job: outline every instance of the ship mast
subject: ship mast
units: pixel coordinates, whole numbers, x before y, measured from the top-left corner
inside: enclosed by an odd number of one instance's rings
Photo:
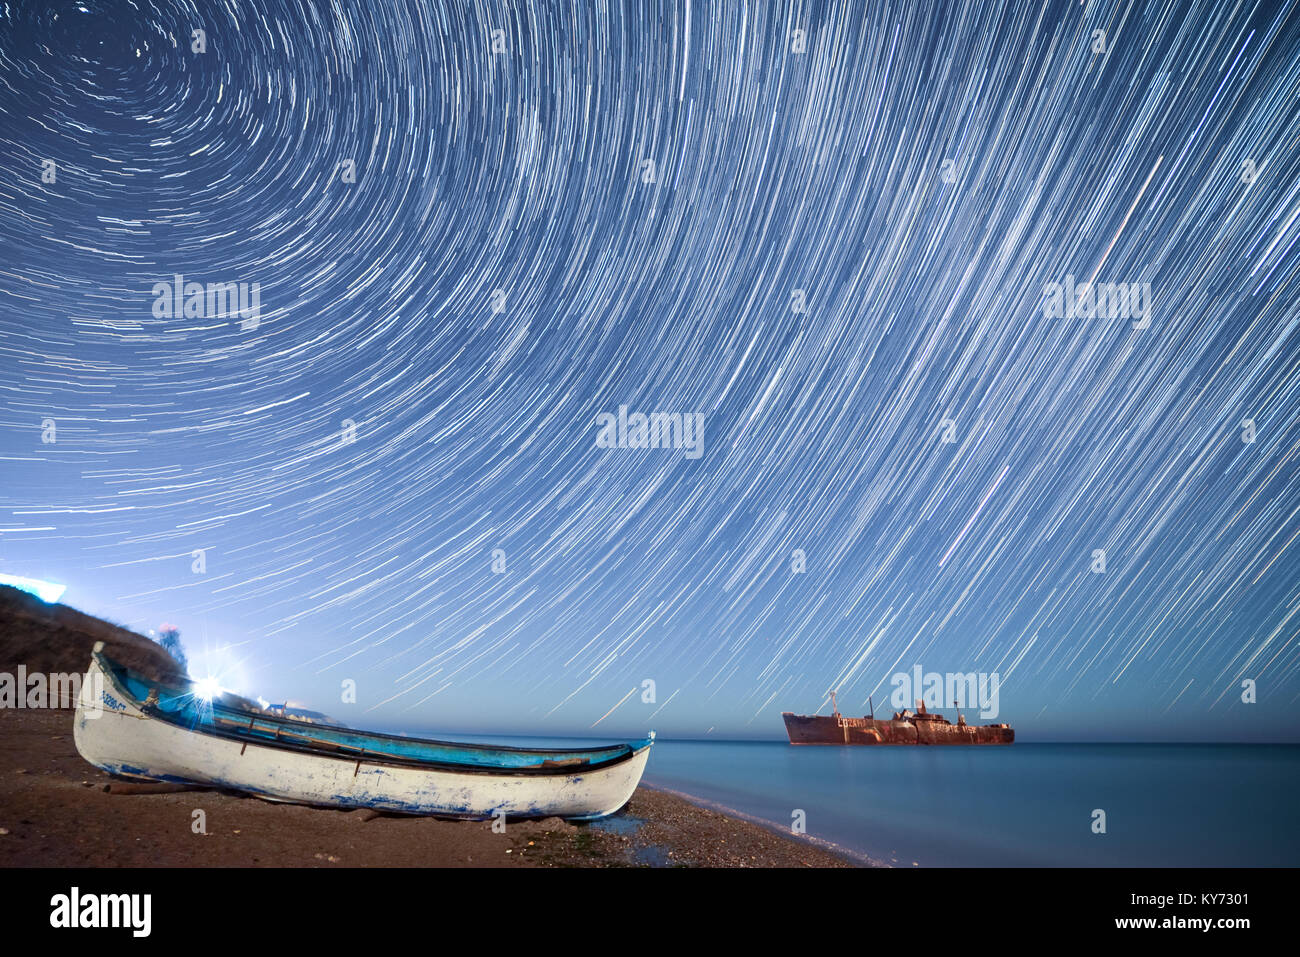
[[[836,691],[832,689],[829,693],[831,698],[833,715],[835,717],[839,717],[839,714],[836,702]]]

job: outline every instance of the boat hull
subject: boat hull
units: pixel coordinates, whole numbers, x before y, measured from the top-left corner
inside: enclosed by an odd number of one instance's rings
[[[587,821],[612,814],[625,804],[637,786],[648,759],[650,744],[630,752],[625,759],[600,767],[573,773],[530,774],[480,768],[453,769],[421,767],[237,740],[196,731],[150,716],[117,682],[96,656],[84,682],[73,726],[77,751],[90,763],[110,773],[147,780],[208,785],[249,793],[266,799],[328,807],[364,808],[401,813],[482,819],[497,817],[558,817]]]

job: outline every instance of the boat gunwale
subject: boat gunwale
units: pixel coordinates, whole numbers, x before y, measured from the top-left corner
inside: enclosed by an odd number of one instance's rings
[[[94,656],[115,691],[148,718],[185,732],[278,751],[288,751],[352,764],[462,774],[476,774],[503,777],[517,776],[536,777],[581,776],[592,772],[609,770],[634,758],[653,744],[653,738],[638,746],[627,743],[592,749],[531,749],[506,746],[478,745],[439,741],[300,722],[271,716],[271,720],[298,728],[323,728],[350,733],[379,736],[390,740],[431,744],[470,750],[502,750],[525,754],[599,753],[606,750],[622,752],[606,760],[581,765],[497,767],[418,759],[370,753],[357,749],[345,754],[346,745],[340,745],[337,750],[301,742],[258,738],[211,727],[189,727],[170,713],[141,701],[120,683],[117,663],[94,651]],[[248,712],[234,711],[259,720],[265,716]],[[160,682],[161,686],[173,691],[178,690]],[[124,717],[119,713],[108,709],[108,713]]]
[[[221,706],[224,713],[239,715],[294,728],[308,727],[349,734],[356,734],[399,742],[434,745],[464,750],[487,751],[504,751],[522,754],[585,754],[612,751],[631,746],[630,742],[586,748],[532,748],[476,742],[456,742],[430,738],[424,738],[379,731],[372,731],[319,722],[307,722],[276,715],[249,712],[240,709]]]

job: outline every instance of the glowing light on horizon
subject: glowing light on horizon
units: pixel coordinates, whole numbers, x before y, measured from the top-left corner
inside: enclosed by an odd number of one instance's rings
[[[0,584],[9,585],[34,595],[49,604],[57,603],[66,590],[67,586],[42,580],[4,574],[0,574]]]

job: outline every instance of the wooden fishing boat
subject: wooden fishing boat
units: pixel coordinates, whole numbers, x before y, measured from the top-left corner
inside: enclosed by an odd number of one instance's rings
[[[223,694],[209,700],[187,688],[168,687],[134,673],[106,658],[97,642],[77,706],[74,733],[77,749],[88,762],[110,773],[143,780],[210,785],[245,792],[271,800],[330,807],[363,808],[405,813],[470,818],[557,816],[572,820],[593,820],[612,814],[628,801],[642,776],[654,737],[628,743],[585,749],[536,749],[435,741],[306,722],[266,713],[235,697]]]

